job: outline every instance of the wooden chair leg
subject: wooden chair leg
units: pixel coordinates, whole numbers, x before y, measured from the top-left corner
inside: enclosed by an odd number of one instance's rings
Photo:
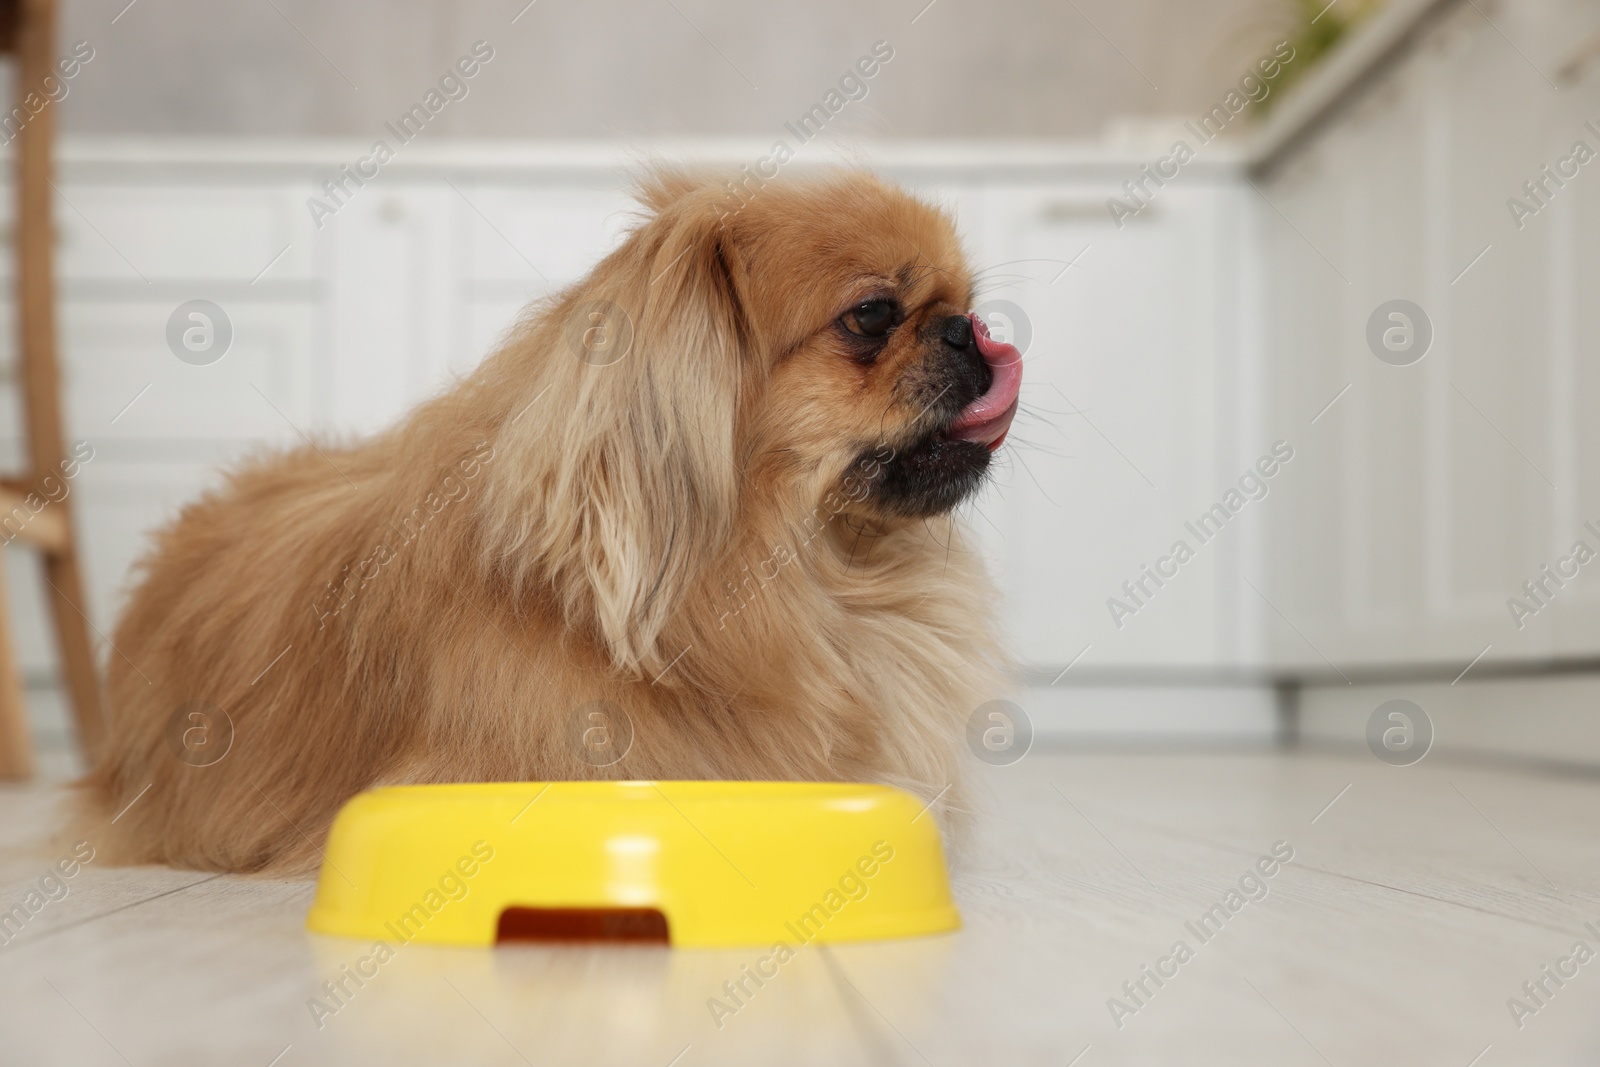
[[[15,167],[17,282],[21,380],[33,481],[58,472],[65,453],[57,359],[56,312],[51,183],[56,107],[48,107],[36,113],[16,137]],[[63,677],[70,694],[79,740],[87,758],[95,757],[103,730],[101,696],[88,629],[86,606],[67,500],[53,504],[67,532],[64,544],[46,553],[45,564]],[[24,88],[39,85],[51,74],[55,55],[56,0],[9,0],[15,11],[16,85]]]
[[[5,606],[4,552],[0,549],[0,780],[23,780],[33,777],[34,760],[24,692],[13,641],[8,611]]]
[[[102,693],[86,614],[87,609],[74,542],[70,541],[62,554],[47,554],[44,560],[45,573],[50,585],[49,594],[63,676],[69,695],[77,735],[86,760],[92,763],[99,751],[104,729]]]

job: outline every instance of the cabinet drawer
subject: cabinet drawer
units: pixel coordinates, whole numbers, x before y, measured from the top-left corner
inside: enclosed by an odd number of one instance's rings
[[[192,279],[249,283],[272,265],[267,277],[275,281],[310,279],[314,270],[313,244],[305,202],[312,189],[285,185],[252,187],[176,186],[145,187],[66,183],[53,203],[57,240],[57,275],[64,282],[129,282],[139,284]],[[8,218],[0,251],[0,278],[14,278],[14,223]]]
[[[468,280],[480,281],[546,282],[552,286],[564,286],[584,276],[602,257],[619,245],[624,232],[632,223],[633,201],[621,190],[547,186],[481,185],[461,188],[466,200],[456,197],[456,222],[466,242]]]

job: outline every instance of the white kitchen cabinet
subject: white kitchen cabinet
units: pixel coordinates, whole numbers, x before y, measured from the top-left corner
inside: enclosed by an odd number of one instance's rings
[[[1271,595],[1298,628],[1272,627],[1274,660],[1321,670],[1377,663],[1464,666],[1487,647],[1485,661],[1592,655],[1600,636],[1600,566],[1585,568],[1519,629],[1507,603],[1582,538],[1600,552],[1600,538],[1582,527],[1600,514],[1591,413],[1600,397],[1593,356],[1594,226],[1600,203],[1600,162],[1584,168],[1519,229],[1506,203],[1581,138],[1600,152],[1600,137],[1583,125],[1600,112],[1600,80],[1593,69],[1559,93],[1502,33],[1469,4],[1434,24],[1404,59],[1381,74],[1342,115],[1259,183],[1282,216],[1269,211],[1262,248],[1268,416],[1309,418],[1347,385],[1349,391],[1310,428],[1304,480],[1288,485],[1290,507],[1276,510],[1269,542]],[[1393,367],[1376,358],[1365,337],[1369,315],[1396,297],[1417,302],[1432,322],[1433,345],[1419,363]]]

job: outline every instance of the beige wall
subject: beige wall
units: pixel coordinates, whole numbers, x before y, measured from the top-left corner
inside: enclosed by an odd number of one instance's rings
[[[818,100],[877,39],[891,42],[895,57],[870,84],[867,99],[846,109],[839,122],[853,133],[900,137],[1095,135],[1115,116],[1195,112],[1211,102],[1265,46],[1291,7],[1289,0],[938,0],[916,19],[926,0],[767,3],[726,0],[538,0],[512,25],[523,0],[135,0],[65,0],[63,45],[85,38],[97,53],[74,84],[64,120],[68,131],[141,134],[366,135],[416,102],[475,39],[488,40],[496,56],[470,85],[470,96],[447,106],[428,136],[579,137],[773,133]]]

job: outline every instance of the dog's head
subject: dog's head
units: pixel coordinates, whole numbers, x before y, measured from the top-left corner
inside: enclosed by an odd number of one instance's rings
[[[972,313],[972,281],[947,215],[867,176],[851,175],[785,187],[770,186],[722,219],[719,237],[745,274],[743,312],[756,343],[750,354],[763,380],[746,436],[756,467],[776,455],[806,499],[880,524],[947,512],[976,490],[1015,413],[1021,369],[1016,350],[993,342]]]
[[[501,431],[511,457],[497,466],[503,549],[532,549],[565,597],[567,609],[594,619],[619,664],[637,667],[659,661],[655,641],[685,591],[717,566],[740,568],[724,555],[740,530],[805,542],[834,520],[869,524],[880,530],[948,511],[976,491],[1015,414],[1021,369],[1016,349],[994,341],[971,311],[973,282],[946,214],[866,175],[851,173],[733,186],[674,171],[653,175],[642,191],[646,220],[591,275],[534,318],[507,350],[530,358],[501,360],[494,387],[507,391],[518,427]]]

